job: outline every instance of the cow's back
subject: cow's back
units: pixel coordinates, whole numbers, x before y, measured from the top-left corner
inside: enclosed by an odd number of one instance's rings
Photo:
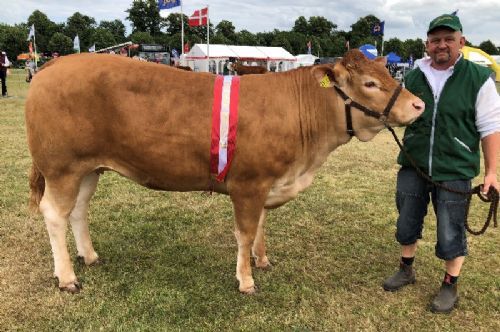
[[[81,172],[87,172],[98,166],[111,168],[149,187],[168,188],[175,190],[193,189],[194,183],[200,183],[209,176],[208,163],[209,158],[213,84],[214,80],[212,74],[191,73],[156,64],[139,62],[118,56],[89,54],[63,57],[42,70],[32,82],[26,105],[26,120],[29,145],[34,161],[46,177],[51,172],[62,172],[66,167],[81,168]]]

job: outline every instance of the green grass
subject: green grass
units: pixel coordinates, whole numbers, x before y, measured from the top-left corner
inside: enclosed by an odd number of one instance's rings
[[[383,292],[381,282],[398,267],[399,249],[394,237],[396,215],[394,197],[397,147],[386,131],[368,143],[353,142],[336,150],[322,168],[313,185],[295,200],[268,214],[268,255],[275,266],[269,271],[253,271],[260,290],[255,296],[244,296],[238,292],[235,278],[236,244],[233,234],[232,206],[226,196],[197,193],[165,193],[150,191],[112,173],[104,173],[91,205],[90,218],[94,246],[106,263],[90,268],[75,264],[76,272],[85,287],[80,294],[74,295],[59,292],[52,277],[52,257],[48,237],[41,217],[30,215],[27,211],[29,155],[26,145],[23,110],[27,87],[22,72],[17,71],[9,79],[9,93],[13,98],[0,99],[0,210],[0,330],[47,331],[201,331],[237,330],[248,331],[357,331],[500,331],[500,240],[499,229],[490,228],[482,237],[469,237],[470,255],[466,260],[460,280],[461,302],[451,315],[436,315],[429,312],[428,305],[439,285],[443,274],[443,264],[434,256],[435,218],[430,212],[416,262],[418,283],[396,293]],[[470,221],[477,228],[484,219],[486,207],[475,202],[472,209]],[[76,253],[70,233],[71,255]]]

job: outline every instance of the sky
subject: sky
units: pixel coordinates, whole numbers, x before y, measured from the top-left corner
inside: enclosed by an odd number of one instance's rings
[[[477,45],[483,41],[491,40],[496,46],[500,46],[500,0],[345,0],[262,0],[252,1],[222,0],[183,0],[183,13],[189,16],[196,10],[209,5],[210,21],[215,25],[222,20],[232,21],[236,31],[247,30],[253,33],[277,30],[290,30],[299,16],[303,16],[307,19],[312,16],[323,16],[338,26],[338,30],[350,31],[350,26],[360,18],[371,14],[385,22],[384,41],[395,37],[401,40],[421,38],[425,40],[427,27],[430,20],[444,13],[451,13],[457,10],[464,29],[464,35],[472,44]],[[77,1],[59,0],[0,0],[0,23],[13,24],[26,22],[30,14],[37,9],[43,12],[53,21],[57,23],[66,22],[67,18],[77,11],[96,19],[95,21],[121,19],[130,31],[130,22],[125,20],[127,15],[126,11],[134,0],[81,0]],[[180,12],[180,6],[173,12]]]

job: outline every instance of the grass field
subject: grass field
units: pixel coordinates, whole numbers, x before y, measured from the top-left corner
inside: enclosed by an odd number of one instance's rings
[[[398,268],[399,248],[394,238],[396,213],[394,199],[397,147],[387,131],[367,143],[353,142],[333,152],[311,187],[295,200],[268,214],[268,254],[274,265],[270,271],[253,271],[260,290],[255,296],[244,296],[238,292],[235,278],[236,244],[233,234],[232,207],[227,196],[198,193],[166,193],[150,191],[112,173],[105,173],[101,178],[90,212],[91,231],[96,249],[106,263],[90,268],[75,264],[77,274],[85,287],[76,295],[59,292],[51,276],[53,262],[47,233],[41,217],[28,214],[27,208],[28,188],[27,175],[30,159],[26,144],[23,109],[28,87],[21,72],[17,71],[8,79],[10,98],[0,100],[0,305],[0,331],[218,331],[222,330],[267,331],[500,331],[500,229],[491,228],[481,237],[469,237],[470,256],[466,260],[460,280],[461,299],[458,308],[448,316],[431,314],[427,308],[442,279],[444,266],[434,255],[435,217],[430,211],[416,261],[417,283],[396,293],[384,292],[381,287],[381,282]],[[470,221],[477,229],[484,220],[487,207],[475,201],[472,208]],[[76,253],[70,233],[71,255]]]

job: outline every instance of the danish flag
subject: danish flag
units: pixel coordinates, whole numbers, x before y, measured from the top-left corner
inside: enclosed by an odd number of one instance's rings
[[[202,25],[207,25],[208,21],[208,7],[207,7],[200,10],[195,10],[193,14],[189,17],[189,21],[188,22],[189,26],[194,27]]]

